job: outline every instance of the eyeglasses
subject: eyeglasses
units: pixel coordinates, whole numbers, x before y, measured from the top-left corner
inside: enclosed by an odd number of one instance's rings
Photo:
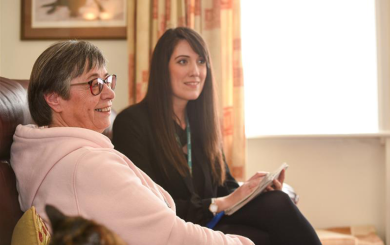
[[[83,83],[72,84],[69,86],[82,85],[89,84],[91,93],[95,96],[99,95],[102,91],[105,83],[110,89],[115,90],[116,84],[116,75],[114,74],[109,76],[106,79],[96,78],[90,81]]]

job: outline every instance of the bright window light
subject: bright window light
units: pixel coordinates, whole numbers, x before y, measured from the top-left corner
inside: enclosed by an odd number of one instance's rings
[[[245,116],[247,137],[255,137],[261,135],[322,134],[344,134],[373,133],[378,131],[377,64],[376,49],[375,0],[254,0],[241,0],[242,48],[245,89]]]

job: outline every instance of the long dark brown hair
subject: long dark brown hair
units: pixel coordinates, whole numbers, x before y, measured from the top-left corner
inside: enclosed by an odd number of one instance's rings
[[[217,99],[215,93],[215,85],[212,72],[210,58],[206,43],[198,33],[191,29],[183,27],[179,27],[174,29],[168,29],[161,37],[157,43],[154,50],[151,63],[148,90],[145,99],[149,109],[151,119],[151,123],[156,136],[156,140],[160,147],[165,157],[179,172],[182,176],[186,176],[189,168],[185,157],[181,148],[178,144],[175,135],[175,127],[173,105],[172,99],[173,95],[169,67],[169,62],[174,49],[180,40],[186,40],[194,51],[201,57],[205,58],[207,69],[207,74],[202,92],[196,100],[189,101],[186,108],[187,113],[191,127],[191,134],[193,139],[197,140],[203,148],[202,150],[208,159],[211,165],[213,180],[218,184],[222,185],[225,179],[225,166],[222,153],[221,134],[218,117],[217,104]],[[166,171],[166,166],[162,165],[163,169]]]

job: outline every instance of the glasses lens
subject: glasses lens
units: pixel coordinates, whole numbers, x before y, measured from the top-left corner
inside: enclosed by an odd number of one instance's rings
[[[100,79],[102,78],[97,78],[91,81],[90,84],[91,91],[93,95],[98,95],[102,92],[104,85],[105,84],[114,91],[116,84],[116,75],[110,75],[110,76],[105,79],[107,80]]]
[[[108,81],[110,85],[108,86],[113,90],[115,90],[116,84],[116,75],[111,75],[107,78],[107,82]]]
[[[100,94],[100,93],[103,88],[104,83],[102,79],[98,78],[96,79],[94,79],[91,84],[91,91],[93,95],[97,95]]]

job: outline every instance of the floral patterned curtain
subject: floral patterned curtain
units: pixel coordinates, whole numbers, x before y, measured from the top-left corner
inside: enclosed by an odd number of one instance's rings
[[[150,58],[154,47],[158,39],[167,28],[173,28],[179,26],[184,26],[192,28],[202,35],[208,45],[211,55],[218,93],[225,155],[233,176],[242,182],[245,178],[246,144],[244,124],[244,93],[241,56],[240,19],[240,0],[128,0],[128,35],[129,69],[129,104],[139,103],[144,97],[147,90]]]

